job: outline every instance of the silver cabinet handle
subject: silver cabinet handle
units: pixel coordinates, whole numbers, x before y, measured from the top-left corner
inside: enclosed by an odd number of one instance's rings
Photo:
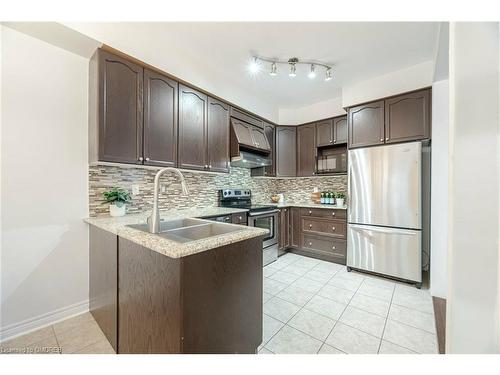
[[[332,139],[331,141],[330,139],[330,143],[333,143]]]
[[[335,250],[337,248],[334,246],[332,246],[332,250]]]
[[[213,167],[210,165],[207,167],[210,169]]]
[[[335,231],[335,227],[333,225],[332,230]]]
[[[309,224],[309,228],[311,229],[312,228],[312,224]]]
[[[311,213],[313,212],[309,210],[309,215],[313,214]]]
[[[312,246],[312,242],[309,242],[309,246]]]
[[[335,216],[335,212],[332,212],[332,216]]]
[[[150,161],[150,158],[148,157],[144,160],[149,161]]]
[[[243,219],[242,216],[239,216],[239,220],[242,220]]]
[[[208,169],[208,165],[205,165],[204,168],[207,169]]]
[[[387,137],[386,140],[387,142],[389,139],[389,137]]]
[[[385,140],[382,138],[380,138],[380,141],[383,142]]]
[[[336,139],[335,140],[334,138],[333,143],[336,143]]]
[[[138,160],[142,162],[144,160],[143,157],[139,157]]]

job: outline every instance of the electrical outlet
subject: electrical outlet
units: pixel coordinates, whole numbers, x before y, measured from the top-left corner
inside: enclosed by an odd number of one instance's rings
[[[132,195],[138,195],[140,192],[139,185],[132,185]]]

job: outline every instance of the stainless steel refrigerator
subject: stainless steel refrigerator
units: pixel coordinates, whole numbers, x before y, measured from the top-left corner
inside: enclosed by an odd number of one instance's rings
[[[429,250],[430,180],[430,147],[427,141],[398,144],[349,150],[348,161],[348,196],[349,200],[348,221],[347,266],[353,268],[369,271],[415,282],[419,286],[422,281],[422,268],[427,265]]]

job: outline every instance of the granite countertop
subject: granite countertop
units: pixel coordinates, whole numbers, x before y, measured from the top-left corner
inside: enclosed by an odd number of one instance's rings
[[[199,240],[181,243],[153,234],[128,227],[126,226],[130,224],[144,224],[150,213],[147,212],[143,213],[126,215],[122,217],[97,217],[84,219],[85,222],[129,240],[135,243],[172,258],[180,258],[226,245],[252,238],[266,235],[268,230],[264,229],[234,224],[222,223],[217,223],[221,225],[239,226],[241,230]],[[233,213],[245,212],[248,210],[217,207],[212,207],[208,208],[198,208],[192,209],[160,211],[161,220],[172,220],[190,218],[195,218],[226,215]],[[213,222],[204,220],[208,223]]]
[[[290,207],[313,208],[335,209],[347,210],[347,205],[341,206],[326,204],[306,203],[302,203],[288,202],[287,201],[282,203],[278,203],[277,207],[279,208]]]

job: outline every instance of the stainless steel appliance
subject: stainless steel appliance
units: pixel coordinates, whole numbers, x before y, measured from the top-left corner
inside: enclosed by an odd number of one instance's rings
[[[430,172],[430,148],[428,143],[414,142],[400,144],[349,150],[348,187],[349,204],[348,223],[347,266],[416,282],[419,287],[422,281],[422,252],[428,254],[429,248]]]
[[[269,230],[269,234],[263,239],[263,265],[266,265],[276,260],[278,256],[278,210],[276,205],[256,205],[251,203],[251,191],[248,189],[224,189],[219,191],[219,206],[226,207],[248,209],[248,226],[252,226],[267,229]]]

